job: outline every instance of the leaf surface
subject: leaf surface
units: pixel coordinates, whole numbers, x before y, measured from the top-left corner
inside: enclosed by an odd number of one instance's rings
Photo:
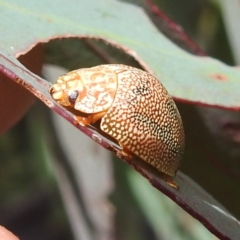
[[[1,52],[12,61],[14,57],[26,52],[36,44],[40,42],[46,42],[53,38],[72,37],[93,38],[102,39],[123,50],[134,57],[147,70],[153,73],[165,86],[173,97],[178,100],[182,101],[222,107],[227,108],[239,109],[240,95],[238,94],[240,73],[239,69],[228,66],[218,61],[208,57],[197,57],[185,52],[175,45],[159,32],[141,8],[132,4],[116,1],[106,0],[97,2],[93,0],[72,2],[61,0],[57,2],[35,1],[30,3],[26,0],[16,1],[7,1],[1,0],[0,5],[1,11],[0,20],[6,22],[6,24],[1,24],[0,29]]]

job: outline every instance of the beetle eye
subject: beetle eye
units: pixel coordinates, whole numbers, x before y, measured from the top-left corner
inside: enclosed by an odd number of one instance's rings
[[[74,104],[79,94],[80,93],[76,90],[72,91],[68,94],[68,99],[71,104]]]

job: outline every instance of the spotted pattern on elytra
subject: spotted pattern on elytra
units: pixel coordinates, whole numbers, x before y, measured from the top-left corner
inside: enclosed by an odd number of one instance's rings
[[[101,120],[101,129],[118,141],[121,146],[126,150],[132,152],[162,172],[170,176],[174,176],[179,167],[182,158],[184,143],[184,136],[181,119],[178,111],[171,97],[157,79],[148,73],[135,68],[122,66],[117,76],[118,80],[118,86],[116,95],[113,103],[111,107]]]
[[[59,78],[56,83],[50,88],[50,93],[57,102],[75,114],[77,109],[78,122],[83,125],[92,124],[100,119],[100,129],[97,129],[100,133],[103,132],[117,141],[122,148],[123,154],[129,155],[134,154],[157,169],[161,172],[171,177],[175,176],[181,162],[184,148],[184,133],[181,118],[174,102],[164,87],[155,77],[148,73],[139,69],[123,65],[114,64],[112,65],[102,65],[91,68],[81,69],[73,71]],[[173,182],[166,180],[170,186],[177,188],[177,184]]]

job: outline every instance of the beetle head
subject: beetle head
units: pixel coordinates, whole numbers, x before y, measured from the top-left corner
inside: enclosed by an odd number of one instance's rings
[[[77,99],[79,95],[79,93],[83,91],[84,87],[81,80],[79,79],[79,75],[75,74],[72,71],[71,74],[67,74],[60,77],[55,84],[53,84],[49,91],[54,100],[58,102],[61,106],[67,107],[74,106]]]

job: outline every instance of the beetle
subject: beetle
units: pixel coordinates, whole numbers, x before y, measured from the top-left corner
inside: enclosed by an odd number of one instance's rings
[[[86,127],[95,126],[98,132],[108,138],[117,142],[121,149],[123,155],[130,157],[136,156],[159,171],[163,179],[172,187],[178,189],[178,185],[173,179],[179,167],[183,157],[184,147],[184,132],[181,118],[178,110],[173,100],[159,80],[149,73],[133,67],[119,64],[110,64],[106,65],[101,65],[90,68],[85,68],[72,71],[58,78],[57,82],[50,88],[50,94],[54,100],[74,114],[79,124]],[[95,125],[98,121],[99,125]]]

